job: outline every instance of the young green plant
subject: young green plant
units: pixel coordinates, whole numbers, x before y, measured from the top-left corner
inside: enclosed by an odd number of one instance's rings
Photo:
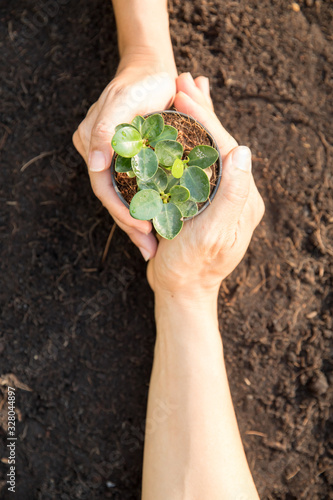
[[[213,147],[205,145],[198,145],[185,155],[182,144],[176,140],[178,136],[177,128],[165,124],[162,114],[152,114],[145,119],[141,116],[136,116],[130,124],[121,124],[117,126],[111,144],[117,155],[115,163],[115,171],[136,178],[138,190],[130,202],[130,213],[132,217],[142,220],[152,220],[153,225],[158,234],[167,239],[173,239],[182,229],[184,219],[194,216],[198,211],[198,203],[206,202],[210,193],[209,179],[206,170],[217,161],[219,154]]]

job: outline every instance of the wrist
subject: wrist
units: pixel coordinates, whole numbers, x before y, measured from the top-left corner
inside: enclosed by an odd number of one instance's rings
[[[175,80],[178,75],[173,53],[168,53],[168,51],[159,51],[155,48],[139,45],[129,46],[125,48],[121,56],[117,72],[118,74],[127,68],[137,68],[141,71],[145,66],[147,69],[147,74],[168,73],[171,78]]]
[[[221,335],[219,329],[217,311],[217,302],[216,297],[188,297],[167,294],[163,293],[155,293],[155,310],[156,326],[157,332],[155,354],[160,353],[166,360],[175,356],[175,353],[181,353],[183,361],[189,357],[196,357],[204,355],[208,359],[212,359],[216,354],[221,359],[223,348]]]
[[[121,62],[125,59],[136,57],[147,58],[155,61],[164,66],[164,71],[172,71],[177,75],[172,46],[169,29],[169,19],[167,7],[167,2],[163,5],[155,0],[146,0],[143,8],[142,0],[113,0],[116,17],[118,36],[118,45]]]
[[[205,311],[207,310],[216,312],[218,291],[209,291],[201,289],[195,289],[183,291],[178,290],[176,291],[168,290],[158,287],[154,289],[155,303],[157,305],[162,305],[165,307],[180,309],[185,312],[192,313],[196,311]]]
[[[158,289],[154,291],[155,299],[155,312],[157,327],[160,320],[167,321],[176,325],[187,325],[191,328],[193,325],[197,326],[208,323],[213,327],[218,330],[217,301],[217,294],[213,293],[199,292],[199,291],[184,293],[174,293],[164,290]]]

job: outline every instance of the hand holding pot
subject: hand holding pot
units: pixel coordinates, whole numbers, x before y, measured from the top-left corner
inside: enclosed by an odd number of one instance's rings
[[[195,82],[189,74],[183,74],[177,80],[177,93],[174,104],[177,109],[192,116],[205,125],[215,138],[221,152],[223,163],[221,184],[212,205],[197,217],[185,223],[181,234],[172,241],[161,240],[155,257],[150,262],[148,268],[148,281],[155,292],[175,296],[184,300],[188,297],[192,299],[194,295],[199,298],[218,293],[221,281],[232,272],[241,260],[248,246],[254,230],[259,223],[264,213],[264,203],[255,185],[251,171],[251,152],[246,146],[237,146],[236,141],[226,132],[214,113],[209,93],[208,80],[200,76]]]
[[[124,230],[138,247],[146,260],[155,254],[157,246],[156,238],[151,234],[152,222],[133,219],[114,191],[111,180],[110,167],[113,151],[111,147],[111,139],[118,124],[131,121],[135,115],[144,114],[169,107],[172,103],[175,93],[177,72],[174,60],[169,32],[166,3],[147,0],[143,9],[141,0],[112,0],[117,23],[118,43],[121,60],[116,76],[107,86],[96,103],[91,106],[86,117],[79,126],[73,137],[73,143],[87,164],[92,189],[120,227]]]

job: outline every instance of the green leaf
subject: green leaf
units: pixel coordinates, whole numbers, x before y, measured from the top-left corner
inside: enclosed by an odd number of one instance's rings
[[[136,176],[132,169],[131,170],[127,172],[128,177],[132,178],[136,177]]]
[[[203,145],[194,147],[188,155],[189,159],[188,166],[195,166],[199,167],[203,169],[207,168],[214,164],[217,160],[219,156],[217,150],[210,146]]]
[[[157,155],[159,163],[163,166],[171,168],[177,158],[181,160],[183,153],[183,146],[179,142],[172,140],[163,140],[165,141],[158,142],[155,148],[155,151]]]
[[[124,126],[129,126],[129,124],[122,123],[122,124],[117,125],[115,128],[115,132],[116,132],[122,128],[126,127]]]
[[[169,174],[168,177],[168,184],[165,190],[165,192],[170,192],[171,188],[176,185],[179,185],[179,179],[175,178],[172,174]]]
[[[163,204],[161,212],[153,218],[153,223],[154,227],[158,234],[165,238],[169,240],[173,239],[181,230],[183,225],[181,212],[177,206],[172,203]]]
[[[158,167],[157,171],[153,177],[145,182],[140,180],[138,177],[137,182],[137,186],[138,184],[139,189],[153,189],[159,192],[164,192],[167,186],[168,182],[168,177],[167,175],[162,168]]]
[[[158,162],[157,157],[155,153],[152,149],[144,147],[140,150],[138,154],[131,158],[131,165],[133,170],[137,177],[143,181],[146,181],[154,176],[158,168]]]
[[[178,133],[177,129],[171,126],[167,125],[165,125],[163,130],[161,134],[152,141],[149,141],[150,147],[151,145],[154,149],[155,148],[157,143],[163,140],[176,140],[178,135]]]
[[[115,166],[115,171],[120,173],[123,172],[127,172],[131,170],[132,170],[131,164],[131,160],[132,159],[123,157],[119,155],[118,155],[116,159]]]
[[[170,193],[171,197],[170,202],[176,203],[180,203],[184,202],[188,200],[190,196],[190,194],[189,190],[185,187],[175,185],[170,191]]]
[[[147,139],[148,139],[148,141],[156,139],[162,132],[164,127],[164,121],[162,115],[158,114],[154,114],[147,117],[142,126],[142,136]]]
[[[152,219],[158,215],[161,211],[163,207],[163,203],[159,193],[154,190],[150,189],[141,190],[134,195],[130,204],[130,213],[133,218],[141,220],[148,220]]]
[[[145,120],[142,116],[138,115],[132,120],[131,124],[142,134],[142,127]]]
[[[197,203],[194,202],[190,200],[188,200],[182,203],[178,203],[172,202],[178,207],[181,212],[183,217],[192,217],[197,214],[198,210]]]
[[[181,159],[177,158],[176,159],[173,164],[171,171],[173,176],[178,179],[182,177],[184,169],[184,165]]]
[[[116,132],[121,129],[125,127],[130,127],[137,128],[132,125],[127,123],[123,123],[118,125],[115,128],[115,132]]]
[[[180,185],[186,187],[190,192],[190,200],[197,202],[202,202],[206,201],[209,195],[210,189],[209,180],[207,174],[200,168],[196,166],[192,166],[187,168],[186,168],[182,177],[180,180]]]
[[[126,158],[130,158],[137,154],[141,150],[143,143],[141,136],[138,130],[131,126],[130,124],[119,129],[114,135],[111,142],[112,147],[116,153]]]

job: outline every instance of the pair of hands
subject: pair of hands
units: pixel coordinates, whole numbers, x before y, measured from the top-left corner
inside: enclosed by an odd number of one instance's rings
[[[73,137],[74,145],[87,163],[92,189],[117,223],[138,247],[146,260],[150,259],[148,267],[148,279],[153,291],[182,298],[205,297],[217,294],[221,281],[238,265],[248,246],[254,230],[264,214],[264,203],[255,185],[251,171],[251,151],[245,146],[238,147],[237,143],[223,127],[215,114],[210,96],[208,79],[201,76],[195,79],[187,72],[175,79],[175,72],[156,71],[151,74],[151,62],[145,63],[142,58],[135,63],[121,65],[115,78],[104,91],[97,102],[92,106]],[[143,114],[168,108],[172,102],[177,110],[188,114],[200,121],[214,136],[222,155],[223,169],[220,186],[212,204],[199,216],[187,222],[178,236],[172,241],[161,239],[158,243],[152,232],[152,224],[148,221],[140,221],[133,219],[114,191],[109,170],[112,156],[111,141],[116,124],[130,121],[137,114]]]

